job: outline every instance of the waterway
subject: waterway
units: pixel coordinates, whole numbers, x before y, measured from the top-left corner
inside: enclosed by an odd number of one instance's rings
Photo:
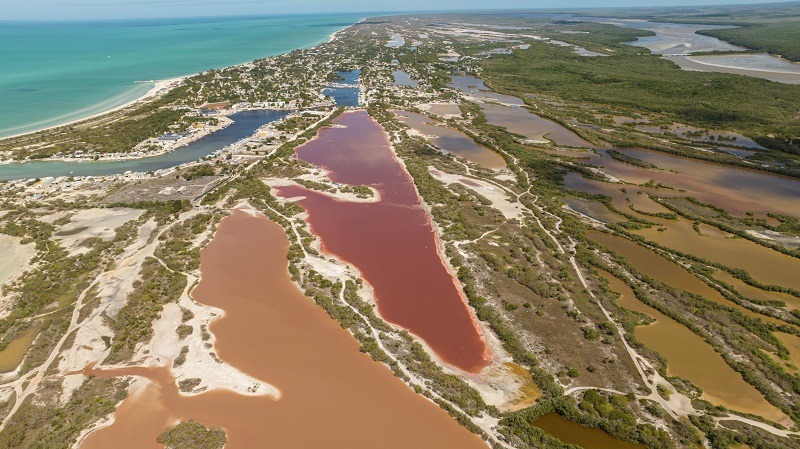
[[[111,161],[32,161],[0,165],[0,180],[8,180],[68,176],[93,176],[122,174],[126,172],[149,172],[169,168],[200,159],[254,134],[260,126],[282,119],[292,111],[262,110],[253,110],[234,114],[230,117],[234,122],[229,126],[178,149],[158,156],[127,160]]]
[[[360,89],[359,85],[360,70],[337,72],[343,79],[335,81],[341,87],[333,87],[324,89],[323,94],[334,99],[337,106],[348,107],[356,107],[360,105]]]
[[[164,429],[180,420],[193,419],[207,426],[217,426],[226,429],[229,449],[273,447],[291,449],[322,447],[333,449],[433,447],[447,449],[474,449],[487,447],[479,438],[462,427],[434,403],[416,394],[392,374],[390,370],[359,351],[359,343],[335,321],[298,290],[289,277],[287,257],[289,242],[282,228],[263,217],[237,212],[222,221],[213,240],[201,253],[202,281],[192,294],[198,302],[225,310],[224,316],[210,327],[217,338],[215,350],[220,358],[249,374],[278,387],[281,398],[243,396],[223,391],[209,391],[193,397],[180,396],[170,372],[164,368],[126,368],[109,371],[92,369],[87,372],[102,377],[130,375],[146,377],[152,381],[147,386],[135,392],[119,407],[112,425],[96,432],[82,445],[82,449],[133,448],[139,449],[164,448],[154,441]]]
[[[713,274],[714,278],[731,286],[743,296],[760,301],[781,301],[785,303],[786,307],[791,310],[796,310],[800,309],[800,298],[785,293],[763,290],[749,285],[726,272],[720,270]]]
[[[566,19],[608,24],[621,27],[638,29],[654,32],[654,36],[641,37],[629,44],[646,48],[655,54],[661,55],[686,70],[739,74],[789,84],[800,84],[800,63],[794,63],[785,59],[765,53],[755,53],[719,55],[705,55],[691,56],[695,53],[716,51],[729,52],[741,52],[747,49],[719,39],[715,37],[698,34],[699,30],[713,30],[731,27],[718,25],[698,24],[664,23],[638,19],[624,19],[605,17],[576,16],[571,14],[522,14],[521,17],[555,19],[562,20]]]
[[[296,149],[297,156],[304,161],[326,168],[332,181],[349,185],[369,185],[378,191],[380,200],[376,202],[347,202],[298,186],[277,188],[280,197],[293,199],[306,209],[312,232],[320,237],[323,250],[355,266],[374,290],[378,313],[388,321],[406,329],[423,340],[443,362],[469,372],[477,372],[489,363],[489,350],[454,278],[441,259],[438,239],[409,175],[393,153],[384,130],[363,111],[342,114],[335,121],[336,127],[322,129],[317,138]]]

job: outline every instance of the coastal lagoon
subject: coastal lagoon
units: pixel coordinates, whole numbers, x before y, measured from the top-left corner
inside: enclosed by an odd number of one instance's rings
[[[135,83],[141,81],[165,79],[194,74],[213,68],[220,68],[315,45],[328,39],[331,34],[358,21],[361,17],[351,14],[317,14],[226,18],[191,18],[101,21],[27,22],[0,22],[0,91],[3,97],[3,106],[0,110],[0,138],[66,123],[122,105],[143,95],[153,87],[153,83]]]
[[[227,449],[258,449],[269,447],[292,449],[323,447],[333,449],[364,447],[394,449],[433,447],[445,449],[475,449],[488,447],[482,440],[460,425],[437,405],[411,390],[385,366],[374,361],[360,350],[358,341],[297,288],[289,276],[287,256],[289,241],[283,229],[261,215],[252,216],[242,211],[237,211],[222,221],[212,241],[201,253],[202,280],[192,295],[198,302],[224,310],[224,316],[209,328],[216,336],[214,350],[220,358],[248,374],[276,387],[282,395],[277,400],[270,396],[245,396],[222,390],[212,390],[190,397],[181,395],[169,369],[161,367],[137,367],[106,370],[86,369],[85,373],[103,377],[138,376],[151,380],[147,385],[133,392],[118,408],[110,425],[91,434],[80,448],[85,449],[128,447],[140,449],[163,448],[155,439],[164,429],[180,420],[193,419],[205,425],[223,427],[227,434]]]
[[[640,272],[658,281],[679,289],[702,296],[705,299],[736,310],[753,318],[759,319],[777,325],[785,325],[785,322],[777,318],[757,313],[727,299],[718,291],[696,277],[680,265],[661,256],[655,252],[626,238],[594,230],[588,230],[585,235],[591,240],[625,257]]]
[[[798,215],[797,198],[800,198],[800,179],[761,171],[699,160],[647,149],[625,148],[616,150],[626,155],[654,165],[657,169],[644,168],[614,160],[602,148],[586,154],[586,162],[602,168],[603,172],[627,183],[641,184],[653,180],[678,191],[666,193],[652,188],[627,186],[582,179],[580,175],[567,174],[565,184],[568,188],[605,194],[615,199],[629,197],[636,203],[652,203],[646,195],[622,195],[619,190],[626,187],[631,193],[640,191],[663,197],[686,196],[723,208],[733,215],[743,217],[750,211],[758,217],[763,217],[770,213],[794,216]],[[643,209],[637,204],[636,209],[648,212],[669,212],[657,204],[655,209]],[[618,204],[627,212],[629,206],[623,201]]]
[[[407,72],[400,70],[393,71],[394,84],[395,86],[418,87],[419,83],[410,76]]]
[[[380,200],[375,202],[347,202],[300,186],[277,187],[279,196],[294,200],[307,211],[312,232],[321,238],[323,251],[352,264],[374,291],[378,311],[384,319],[408,330],[423,340],[443,362],[469,372],[477,372],[489,364],[490,353],[481,332],[457,286],[456,281],[441,259],[438,239],[409,174],[394,156],[383,129],[364,111],[345,113],[334,121],[336,127],[323,129],[315,139],[299,147],[296,151],[300,159],[329,170],[331,180],[339,184],[371,186],[380,194]]]
[[[451,77],[451,83],[448,84],[448,87],[456,89],[464,94],[472,97],[479,101],[491,101],[506,105],[519,106],[525,106],[524,101],[517,97],[497,93],[492,91],[489,87],[485,85],[483,80],[473,76],[463,75],[456,75]]]
[[[666,23],[637,19],[622,19],[607,17],[576,16],[571,14],[520,14],[519,17],[570,20],[599,23],[650,31],[656,35],[638,38],[629,44],[646,48],[655,54],[661,55],[686,70],[737,74],[765,79],[788,84],[800,84],[800,64],[766,53],[737,53],[714,55],[689,56],[696,53],[711,52],[744,52],[748,49],[711,36],[701,35],[697,31],[731,28],[731,26],[700,24]]]
[[[230,116],[233,121],[231,125],[189,144],[162,155],[137,159],[114,161],[39,161],[17,162],[0,165],[0,181],[5,180],[70,176],[93,176],[122,174],[128,172],[148,172],[169,168],[200,159],[252,135],[263,125],[279,120],[290,114],[292,111],[264,110],[254,110],[237,113]]]

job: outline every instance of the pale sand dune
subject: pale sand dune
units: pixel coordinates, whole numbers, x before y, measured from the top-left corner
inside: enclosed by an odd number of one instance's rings
[[[81,210],[72,216],[70,223],[57,228],[54,236],[71,255],[87,253],[91,247],[82,245],[87,239],[98,238],[106,241],[114,238],[117,228],[130,221],[138,219],[142,214],[142,210],[122,208],[114,208],[110,209],[93,209]]]
[[[523,210],[520,204],[512,201],[504,191],[488,182],[462,176],[449,174],[440,171],[430,166],[429,171],[434,178],[447,185],[451,184],[458,183],[486,198],[492,203],[491,207],[497,209],[505,218],[510,220],[521,219],[523,216]]]
[[[29,261],[33,256],[35,252],[35,248],[34,244],[21,244],[21,238],[0,234],[0,286],[11,280],[23,271],[27,266]],[[2,294],[0,291],[0,298]]]

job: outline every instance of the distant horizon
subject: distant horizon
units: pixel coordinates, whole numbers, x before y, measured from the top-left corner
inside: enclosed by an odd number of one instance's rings
[[[67,3],[56,6],[46,0],[32,0],[21,6],[13,0],[0,0],[0,22],[61,22],[139,20],[212,19],[245,17],[311,15],[320,14],[343,15],[362,14],[366,17],[397,14],[511,11],[560,11],[627,8],[632,9],[667,8],[685,8],[761,6],[793,4],[800,1],[750,0],[710,0],[699,5],[690,0],[652,0],[646,4],[633,0],[612,0],[603,5],[598,5],[590,0],[567,0],[563,6],[530,5],[527,0],[499,0],[490,8],[476,6],[483,2],[479,0],[460,1],[456,9],[425,0],[407,0],[403,6],[435,4],[440,7],[401,9],[362,9],[354,6],[365,2],[358,0],[341,0],[341,9],[308,11],[311,6],[321,3],[330,4],[321,0],[311,0],[301,1],[277,0],[264,2],[256,0],[232,0],[225,5],[235,4],[233,8],[227,8],[229,12],[217,11],[211,0],[174,0],[163,2],[156,0],[111,1],[87,0],[68,0],[73,4]],[[197,13],[183,14],[175,12],[166,12],[162,15],[143,13],[137,15],[141,10],[173,11],[177,8],[184,10],[193,9]],[[290,10],[283,5],[291,4],[290,8],[305,5],[304,11]],[[264,11],[264,6],[277,5],[273,11]],[[87,8],[92,9],[93,14],[80,15]],[[239,8],[250,5],[251,11],[236,9],[237,3]],[[371,7],[384,2],[376,0],[369,3]],[[113,7],[118,7],[115,14]]]

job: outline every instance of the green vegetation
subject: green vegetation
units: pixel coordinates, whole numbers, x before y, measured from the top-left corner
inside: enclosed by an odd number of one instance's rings
[[[656,165],[649,163],[625,154],[617,150],[609,149],[605,152],[614,159],[636,166],[644,168],[652,169],[656,169],[658,167]]]
[[[190,420],[178,424],[165,430],[157,439],[157,442],[164,445],[166,449],[221,449],[225,446],[227,439],[224,429],[214,427],[209,429],[197,422]]]
[[[575,55],[571,50],[542,43],[534,44],[527,50],[520,50],[511,55],[497,56],[483,62],[486,77],[494,88],[524,98],[529,92],[600,108],[611,105],[620,113],[634,115],[642,112],[667,115],[676,121],[714,129],[729,129],[751,137],[764,146],[795,154],[800,154],[800,144],[796,139],[800,132],[800,124],[794,119],[800,112],[800,86],[782,84],[754,78],[723,74],[685,71],[658,56],[644,54],[641,48],[625,45],[631,38],[632,30],[607,25],[603,35],[581,34],[581,38],[563,38],[576,44],[592,43],[613,46],[613,55],[606,57],[588,58]],[[585,23],[569,27],[577,31],[586,29]]]
[[[214,217],[209,214],[200,214],[173,225],[170,230],[161,236],[162,244],[156,249],[155,254],[158,257],[172,270],[180,272],[187,272],[198,268],[200,263],[199,249],[194,246],[196,237],[208,228],[212,224]]]
[[[112,341],[111,352],[106,362],[113,363],[126,360],[131,356],[137,343],[145,341],[151,337],[153,332],[152,324],[162,309],[164,304],[177,300],[186,285],[186,280],[185,276],[167,269],[159,263],[156,259],[148,258],[143,265],[140,275],[141,280],[134,281],[134,290],[129,297],[127,303],[119,312],[112,325],[115,335]]]
[[[91,377],[86,379],[82,385],[72,396],[64,406],[54,406],[44,401],[52,401],[55,397],[43,397],[41,401],[26,401],[0,434],[0,449],[70,449],[82,431],[114,411],[117,404],[127,396],[126,383],[116,379],[99,379]],[[50,384],[50,393],[57,391],[57,386]]]
[[[701,30],[699,34],[713,36],[737,45],[753,49],[766,51],[772,54],[782,56],[792,61],[800,62],[800,16],[792,19],[778,22],[751,24],[739,28],[708,30]]]
[[[180,175],[184,180],[189,181],[197,178],[216,175],[216,171],[212,165],[206,164],[203,164],[192,167]]]

